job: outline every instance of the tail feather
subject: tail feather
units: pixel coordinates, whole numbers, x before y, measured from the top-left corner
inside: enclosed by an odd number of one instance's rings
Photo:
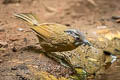
[[[20,14],[15,14],[15,18],[16,17],[23,20],[28,23],[31,27],[32,30],[36,33],[37,33],[38,36],[45,40],[47,40],[50,36],[54,34],[51,30],[47,29],[50,28],[46,26],[48,25],[40,25],[38,22],[38,20],[33,14],[29,13],[22,13]]]
[[[15,14],[16,17],[21,19],[25,21],[30,25],[35,26],[36,25],[37,26],[39,24],[37,19],[33,14],[29,13],[22,13],[20,14]]]

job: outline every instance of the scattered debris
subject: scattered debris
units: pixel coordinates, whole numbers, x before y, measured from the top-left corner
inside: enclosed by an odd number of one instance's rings
[[[63,1],[59,0],[60,1],[54,0],[55,1],[45,0],[3,0],[0,2],[6,1],[5,4],[1,3],[0,7],[5,10],[1,10],[0,29],[0,40],[4,42],[6,41],[8,46],[7,48],[0,44],[0,75],[0,80],[8,80],[6,79],[13,80],[17,79],[20,80],[32,80],[36,79],[40,79],[41,77],[48,80],[48,78],[51,79],[55,76],[54,80],[57,80],[56,77],[58,78],[62,76],[66,78],[72,76],[76,79],[80,80],[78,76],[74,75],[74,74],[71,69],[66,69],[66,67],[62,66],[58,63],[55,62],[55,60],[50,59],[43,54],[42,49],[39,44],[37,44],[38,40],[34,38],[37,38],[33,34],[31,29],[27,28],[24,24],[20,23],[21,26],[18,26],[19,24],[16,20],[11,17],[13,13],[28,12],[35,13],[39,14],[40,19],[40,23],[45,22],[55,22],[64,24],[69,27],[71,28],[70,25],[71,24],[74,26],[71,26],[87,32],[89,34],[86,34],[89,39],[90,37],[90,42],[93,43],[93,46],[98,49],[99,48],[103,50],[107,46],[114,49],[106,49],[112,53],[117,54],[113,52],[115,48],[118,54],[117,57],[120,55],[119,44],[120,46],[120,35],[119,24],[116,23],[116,24],[110,21],[111,19],[107,20],[107,18],[111,17],[112,14],[119,14],[119,10],[112,10],[114,9],[118,9],[120,8],[119,4],[119,0],[116,2],[113,0],[110,1],[106,0],[67,0]],[[80,51],[81,51],[81,53],[85,52],[85,54],[80,54],[73,51],[73,54],[70,55],[66,53],[67,57],[64,57],[66,61],[66,63],[70,61],[74,63],[73,64],[78,68],[75,68],[77,73],[81,74],[80,76],[86,77],[88,73],[85,73],[89,71],[90,73],[94,72],[93,69],[98,70],[99,60],[102,61],[100,58],[101,56],[104,58],[101,54],[97,54],[99,51],[93,48],[90,48],[91,50],[87,55],[89,48],[84,48],[87,50],[83,50],[83,46]],[[106,80],[106,79],[110,80],[109,78],[113,78],[111,80],[115,78],[116,78],[117,75],[119,79],[119,68],[117,70],[114,65],[120,65],[118,60],[114,63],[113,63],[116,59],[115,57],[111,58],[107,55],[106,59],[103,59],[103,61],[106,61],[106,66],[108,63],[108,66],[112,64],[112,69],[108,72],[107,78],[102,79],[102,80]],[[117,15],[117,17],[116,21],[120,23],[120,19]],[[116,77],[108,75],[110,74],[109,72],[116,75],[114,76]],[[84,68],[88,69],[90,69],[85,72],[86,71],[83,71]],[[31,65],[32,69],[27,66],[27,65]],[[98,74],[93,73],[93,75],[97,76]],[[111,30],[107,30],[107,28],[112,28]],[[21,3],[17,3],[17,1],[21,1]],[[42,72],[40,71],[45,71],[49,73]],[[30,75],[29,74],[29,70],[31,70]],[[88,58],[83,59],[81,59],[85,57],[86,57]],[[118,74],[115,74],[114,71],[118,73]],[[32,4],[31,1],[35,1]],[[111,42],[107,42],[108,39]],[[81,63],[85,63],[87,65],[85,65]],[[82,70],[80,66],[83,66]],[[88,57],[87,57],[87,56],[91,55],[92,56]],[[25,76],[27,75],[31,77],[29,77]],[[115,63],[118,61],[118,64]],[[65,80],[63,79],[58,79],[61,80]],[[91,54],[91,53],[95,53],[95,54]],[[62,60],[64,59],[60,57]],[[71,60],[67,60],[67,58],[69,59]],[[50,76],[50,75],[54,75],[54,76]],[[102,62],[99,63],[102,64]],[[31,8],[30,10],[28,9]],[[94,79],[89,79],[92,80]]]
[[[89,1],[92,5],[97,6],[96,2],[93,0],[88,0],[88,3]]]
[[[1,27],[0,28],[0,32],[5,32],[5,29]]]
[[[68,24],[66,24],[64,25],[70,27],[72,25]]]
[[[52,13],[57,11],[57,9],[47,6],[44,4],[43,4],[45,9],[46,9],[47,12]]]
[[[20,0],[4,0],[3,3],[4,4],[15,3],[20,3],[22,1]]]
[[[27,44],[28,41],[27,38],[24,38],[24,42]]]
[[[107,28],[107,26],[97,26],[97,29],[102,29]]]
[[[9,43],[0,41],[0,48],[3,47],[4,48],[8,46],[8,44]]]
[[[17,51],[16,47],[13,47],[12,50],[13,52],[17,52]]]
[[[116,23],[120,23],[120,16],[112,16],[112,21],[113,19]]]
[[[120,19],[120,16],[112,16],[112,19],[117,20],[115,19]]]
[[[0,48],[0,51],[6,51],[6,48]]]
[[[111,40],[116,39],[114,38],[120,39],[120,31],[115,31],[112,29],[104,28],[106,29],[103,29],[96,31],[97,35],[103,35],[103,36],[98,38],[103,41],[104,41],[106,39]],[[104,37],[104,40],[103,39]]]
[[[28,72],[28,68],[27,67],[24,63],[16,66],[11,67],[11,70],[23,70]]]
[[[28,69],[33,73],[34,79],[35,80],[70,80],[63,77],[58,78],[58,79],[54,76],[48,73],[49,72],[42,71],[38,71],[30,65],[28,65]]]
[[[50,6],[48,6],[43,3],[43,6],[47,12],[46,15],[46,16],[50,16],[55,14],[57,11],[57,9]]]
[[[18,28],[18,31],[23,32],[25,30],[22,28]]]
[[[0,59],[0,63],[4,62],[2,61],[4,60]]]
[[[19,39],[20,38],[13,36],[15,37],[11,37],[10,40],[11,41],[18,41]]]

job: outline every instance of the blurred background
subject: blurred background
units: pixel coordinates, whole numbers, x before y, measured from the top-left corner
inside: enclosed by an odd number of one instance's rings
[[[120,30],[120,0],[0,0],[0,80],[30,80],[26,78],[25,78],[19,74],[27,73],[27,71],[29,75],[29,73],[24,65],[20,66],[20,70],[14,71],[18,68],[14,67],[17,65],[17,67],[20,63],[29,64],[34,64],[38,66],[39,64],[39,70],[46,71],[57,77],[67,77],[72,74],[72,71],[64,67],[52,60],[47,58],[42,54],[38,55],[39,54],[31,54],[35,52],[31,52],[29,51],[25,52],[20,49],[26,46],[27,46],[36,44],[38,41],[27,25],[22,23],[22,22],[16,20],[16,19],[13,14],[22,13],[34,13],[38,18],[40,23],[47,23],[49,22],[54,23],[58,23],[66,25],[69,27],[73,27],[80,30],[85,33],[85,35],[94,37],[95,36],[91,33],[97,29],[106,27],[109,28],[113,28],[116,30]],[[101,77],[97,77],[97,80],[120,80],[120,64],[119,55],[117,61],[113,63],[111,67],[105,71],[105,74],[100,76]],[[25,54],[28,53],[30,54]]]

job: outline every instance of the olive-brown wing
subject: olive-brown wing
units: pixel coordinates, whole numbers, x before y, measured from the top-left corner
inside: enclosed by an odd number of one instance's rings
[[[54,38],[54,39],[56,39],[56,40],[60,38],[62,39],[63,38],[62,36],[70,36],[64,32],[65,30],[69,28],[63,25],[60,24],[55,24],[53,23],[53,24],[52,23],[48,23],[48,24],[46,23],[45,24],[41,24],[37,26],[34,26],[31,29],[37,33],[37,35],[39,35],[40,37],[43,38],[44,40],[46,40],[46,41],[50,39]],[[64,38],[65,38],[65,37]]]
[[[47,51],[53,51],[51,52],[58,51],[64,51],[71,50],[75,48],[74,43],[74,38],[71,36],[65,33],[64,31],[68,29],[69,28],[65,26],[60,24],[41,24],[41,25],[33,27],[32,29],[36,32],[39,39],[40,41],[40,37],[41,38],[45,40],[41,40],[40,43],[43,48]]]

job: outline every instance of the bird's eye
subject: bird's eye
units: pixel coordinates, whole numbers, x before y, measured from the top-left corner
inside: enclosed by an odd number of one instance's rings
[[[78,37],[76,37],[76,40],[80,40],[80,38]]]

